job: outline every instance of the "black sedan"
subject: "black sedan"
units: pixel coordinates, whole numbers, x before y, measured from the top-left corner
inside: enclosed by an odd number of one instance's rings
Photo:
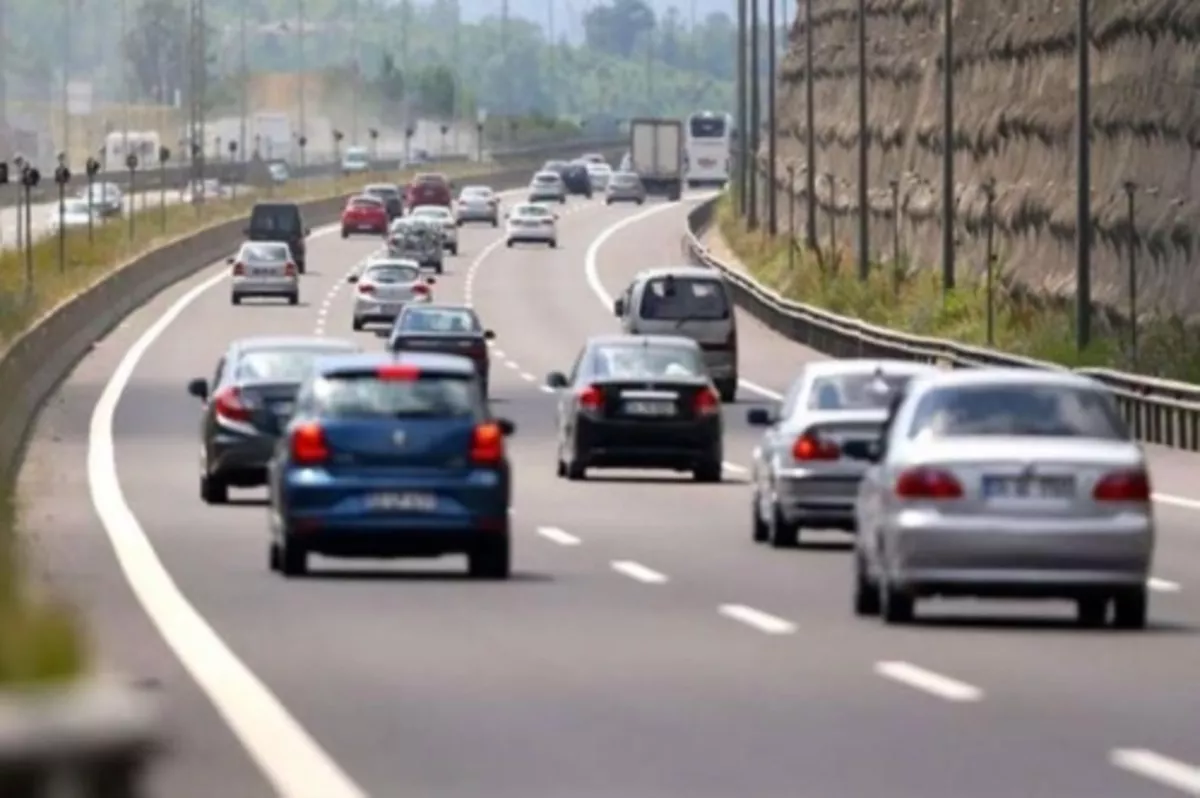
[[[577,361],[573,380],[558,371],[547,376],[546,385],[559,392],[557,451],[557,475],[573,480],[585,479],[588,468],[637,468],[691,471],[697,482],[720,482],[722,474],[723,428],[719,397],[706,370],[701,349],[692,339],[674,336],[617,335],[592,337],[585,345]]]
[[[315,361],[321,357],[360,351],[359,347],[348,341],[326,338],[296,336],[248,338],[233,342],[220,359],[212,383],[202,378],[193,379],[188,386],[189,393],[205,402],[201,426],[201,453],[200,496],[208,504],[226,504],[230,487],[251,487],[266,484],[267,466],[274,452],[278,438],[291,416],[297,391]]]
[[[548,161],[543,166],[543,171],[553,171],[559,175],[569,195],[581,195],[590,199],[593,194],[591,177],[585,161],[568,162],[564,161]]]
[[[392,184],[369,184],[362,191],[363,195],[374,197],[384,203],[389,221],[404,216],[403,193],[399,186]]]
[[[487,396],[490,368],[490,360],[487,342],[494,339],[494,332],[484,329],[474,310],[466,305],[432,304],[407,305],[397,317],[389,337],[388,348],[393,352],[433,352],[463,355],[475,363],[485,397]]]

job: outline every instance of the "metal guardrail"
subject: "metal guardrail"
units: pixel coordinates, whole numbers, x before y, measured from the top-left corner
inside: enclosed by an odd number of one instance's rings
[[[690,263],[719,270],[730,285],[737,305],[782,336],[834,357],[893,358],[951,365],[956,368],[1005,367],[1063,370],[1067,367],[1026,357],[934,338],[912,335],[836,314],[789,299],[716,258],[703,244],[700,237],[712,223],[718,197],[699,204],[689,213],[682,243],[683,253]],[[1123,415],[1135,437],[1144,442],[1192,451],[1200,450],[1200,386],[1106,369],[1088,368],[1075,370],[1101,382],[1113,391]]]

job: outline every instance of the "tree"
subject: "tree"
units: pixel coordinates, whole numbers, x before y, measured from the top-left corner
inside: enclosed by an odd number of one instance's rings
[[[424,112],[441,119],[451,119],[454,115],[457,96],[457,89],[455,75],[449,68],[443,65],[434,65],[421,70],[417,76],[417,90],[420,107]]]
[[[402,104],[406,96],[407,87],[405,77],[397,66],[395,58],[390,54],[384,54],[382,58],[378,77],[376,81],[379,92],[385,101],[397,105]]]
[[[585,35],[588,46],[625,58],[632,56],[638,41],[655,29],[656,21],[653,11],[643,0],[611,0],[611,4],[597,6],[584,14]]]
[[[123,50],[139,95],[165,103],[171,101],[178,91],[181,96],[188,96],[190,83],[189,22],[184,6],[171,0],[147,0],[137,9],[135,21],[123,42]],[[203,68],[211,75],[214,58],[206,51]],[[208,27],[202,34],[206,46],[214,40],[212,29]],[[210,78],[207,82],[216,83]]]

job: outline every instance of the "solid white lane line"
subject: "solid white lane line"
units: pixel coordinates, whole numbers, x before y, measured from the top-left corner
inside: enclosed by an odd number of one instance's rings
[[[722,464],[725,469],[738,473],[747,473],[748,469],[745,467],[735,463],[726,461]]]
[[[1200,796],[1200,768],[1171,758],[1146,749],[1114,749],[1109,756],[1110,763],[1118,768],[1143,777],[1191,796]]]
[[[1181,588],[1180,584],[1167,580],[1155,577],[1151,577],[1147,583],[1149,589],[1156,592],[1171,593],[1180,592]]]
[[[1155,502],[1187,510],[1200,511],[1200,500],[1196,500],[1159,493],[1153,493],[1152,498]]]
[[[541,536],[560,545],[567,546],[576,546],[581,544],[581,539],[564,531],[564,530],[554,527],[538,527],[536,531]]]
[[[611,567],[615,571],[645,584],[664,584],[669,580],[666,575],[633,561],[611,561]]]
[[[784,619],[745,605],[733,604],[722,604],[718,610],[721,615],[749,626],[767,634],[776,635],[790,634],[796,631],[796,625]]]
[[[227,278],[223,271],[196,286],[179,298],[126,352],[98,400],[90,422],[87,467],[92,500],[127,582],[153,624],[254,760],[277,794],[290,798],[363,798],[367,796],[291,715],[272,691],[243,663],[185,597],[164,566],[123,495],[118,476],[112,423],[121,397],[143,355],[162,334],[201,295]],[[336,226],[316,231],[313,237],[333,233]]]
[[[881,676],[948,701],[959,702],[972,702],[982,700],[983,691],[974,686],[903,661],[885,661],[876,663],[875,672]]]

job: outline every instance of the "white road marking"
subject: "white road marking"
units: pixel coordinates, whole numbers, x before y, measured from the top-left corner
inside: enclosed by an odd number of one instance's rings
[[[553,394],[557,393],[556,389],[550,387],[545,385],[538,386],[542,392],[549,394]]]
[[[983,691],[974,686],[903,661],[885,661],[876,663],[875,672],[879,675],[917,689],[948,701],[961,702],[972,702],[982,700]]]
[[[493,345],[493,354],[498,358],[504,358],[505,354],[503,350]]]
[[[118,477],[113,431],[114,415],[123,393],[143,355],[173,322],[205,292],[220,284],[228,276],[222,271],[183,294],[124,354],[97,403],[90,422],[87,467],[92,500],[124,575],[148,617],[262,771],[276,793],[287,798],[363,798],[367,796],[304,729],[266,685],[232,651],[183,594],[166,569],[124,497]],[[332,226],[316,231],[312,237],[331,234],[339,228]]]
[[[576,546],[581,544],[581,539],[564,531],[564,530],[554,527],[538,527],[536,531],[541,536],[560,545],[567,546]]]
[[[1110,763],[1118,768],[1143,777],[1191,796],[1200,796],[1200,768],[1171,758],[1146,749],[1114,749],[1109,756]]]
[[[720,606],[718,610],[721,615],[747,625],[767,634],[776,635],[791,634],[796,631],[796,625],[784,619],[745,605],[733,604],[725,604]]]
[[[1174,593],[1178,592],[1182,589],[1180,584],[1167,580],[1155,577],[1151,577],[1147,582],[1148,588],[1153,591],[1167,593]]]
[[[533,382],[537,379],[533,374],[523,371],[520,375],[522,379],[528,382]]]
[[[738,473],[747,473],[748,469],[745,467],[733,462],[726,461],[722,464],[725,469]]]
[[[668,580],[668,576],[633,561],[612,561],[611,566],[614,570],[637,581],[647,584],[665,584]]]
[[[504,361],[506,366],[510,369],[518,371],[520,370],[520,366],[514,361],[510,359],[507,359]]]
[[[1152,496],[1153,501],[1158,503],[1194,511],[1200,511],[1200,500],[1197,500],[1160,493],[1153,493]]]

